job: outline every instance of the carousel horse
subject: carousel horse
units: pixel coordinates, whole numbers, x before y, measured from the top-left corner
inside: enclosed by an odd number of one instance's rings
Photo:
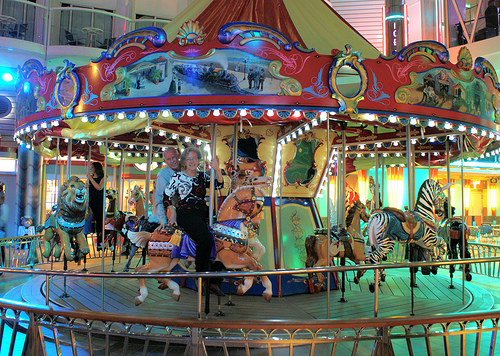
[[[114,189],[106,189],[106,199],[108,199],[108,205],[106,213],[105,224],[105,242],[111,247],[115,245],[118,234],[124,237],[122,230],[125,223],[125,219],[127,215],[123,212],[118,210],[117,201],[117,191]]]
[[[145,251],[147,247],[151,237],[151,235],[159,225],[159,223],[150,221],[143,216],[139,218],[131,215],[126,217],[125,222],[126,235],[131,247],[130,248],[130,253],[126,264],[122,272],[128,272],[130,268],[130,265],[135,254],[139,248],[143,249],[143,259],[145,256]]]
[[[219,210],[217,223],[213,225],[214,243],[214,249],[211,256],[212,260],[221,261],[227,269],[243,269],[255,271],[262,271],[262,266],[256,261],[248,244],[248,236],[258,228],[260,223],[260,213],[263,207],[264,193],[261,188],[250,186],[244,186],[233,191],[224,201]],[[169,272],[178,264],[181,259],[193,261],[196,251],[196,246],[186,234],[181,234],[179,230],[174,231],[153,232],[148,247],[149,263],[136,268],[135,272],[151,272],[155,273],[164,272]],[[162,283],[158,288],[162,289],[171,288],[173,300],[179,300],[180,296],[179,284],[168,278],[162,278],[157,280]],[[261,276],[261,281],[264,288],[263,297],[269,302],[272,296],[272,284],[267,276]],[[140,295],[135,298],[135,304],[140,305],[148,295],[148,291],[145,279],[139,279],[140,289]],[[243,283],[238,286],[237,295],[243,295],[254,283],[254,277],[246,277]]]
[[[130,264],[138,248],[145,248],[149,239],[150,234],[155,230],[153,229],[142,227],[148,220],[145,218],[146,214],[146,208],[144,195],[139,186],[136,185],[130,192],[128,203],[135,206],[136,215],[130,215],[125,218],[125,222],[126,234],[124,244],[126,247],[126,251],[130,251],[129,258],[124,270],[125,273],[129,270]],[[158,226],[158,224],[154,227]]]
[[[77,262],[84,255],[89,254],[89,247],[83,232],[89,199],[88,192],[83,182],[77,176],[72,176],[60,187],[57,205],[52,214],[49,214],[43,226],[39,226],[39,230],[45,230],[43,238],[43,249],[42,253],[44,257],[48,258],[52,251],[53,246],[55,245],[54,257],[59,257],[62,249],[67,260]],[[54,245],[50,245],[52,241]]]
[[[435,213],[438,217],[444,216],[444,205],[447,199],[443,191],[447,189],[449,185],[443,187],[437,182],[428,178],[421,186],[418,193],[414,210],[404,212],[395,208],[383,208],[383,210],[372,215],[368,222],[368,235],[371,248],[365,259],[366,263],[379,263],[386,255],[392,251],[396,242],[416,244],[424,250],[430,251],[427,255],[434,259],[441,260],[446,251],[446,244],[442,238],[436,235],[437,229],[437,223],[434,217]],[[370,291],[374,292],[376,281],[370,285]],[[438,250],[438,254],[436,257],[432,252],[435,246]],[[379,279],[383,280],[384,276],[383,271]]]
[[[135,216],[139,217],[139,218],[146,215],[146,205],[144,195],[139,186],[136,185],[130,192],[128,202],[130,205],[134,205],[136,211]]]
[[[346,222],[348,237],[343,239],[340,234],[331,233],[332,240],[330,246],[330,255],[332,259],[336,257],[342,258],[347,257],[357,265],[365,259],[365,240],[361,233],[360,224],[361,219],[366,223],[369,219],[369,215],[364,204],[358,200],[347,210]],[[305,247],[307,256],[306,263],[306,267],[313,267],[326,266],[328,263],[328,251],[327,236],[323,233],[308,236],[305,241]],[[310,274],[307,283],[311,292],[318,292],[323,290],[325,277],[320,273],[316,273],[318,283],[313,286],[312,274]],[[361,272],[358,272],[358,279]]]
[[[438,235],[444,239],[448,246],[448,257],[451,259],[466,258],[472,258],[468,246],[468,239],[470,231],[465,223],[463,223],[462,219],[457,217],[453,217],[447,219],[442,222],[438,230]],[[465,264],[465,277],[467,281],[471,281],[472,277],[469,264]],[[449,266],[450,277],[452,277],[455,270],[454,264]],[[463,239],[463,231],[465,234],[465,239]]]

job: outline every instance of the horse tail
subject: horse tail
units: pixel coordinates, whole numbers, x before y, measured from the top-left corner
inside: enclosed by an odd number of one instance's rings
[[[317,262],[319,258],[317,253],[315,249],[316,241],[316,236],[314,235],[310,235],[306,237],[305,242],[306,255],[307,255],[305,264],[306,268],[314,266],[316,262]]]

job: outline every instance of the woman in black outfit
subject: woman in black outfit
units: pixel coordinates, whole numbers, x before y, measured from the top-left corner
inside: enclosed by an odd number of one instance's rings
[[[87,174],[87,179],[86,186],[89,190],[89,207],[92,213],[92,218],[96,223],[93,230],[96,232],[97,240],[97,249],[98,251],[102,250],[103,232],[103,211],[104,189],[104,172],[101,163],[97,162],[93,162],[91,165]]]
[[[169,210],[169,224],[174,225],[178,224],[190,237],[196,244],[196,250],[195,263],[197,272],[209,271],[210,254],[213,246],[213,238],[209,230],[208,220],[209,216],[208,207],[205,201],[206,189],[210,187],[210,176],[206,173],[198,171],[198,166],[202,156],[200,150],[195,147],[188,147],[182,153],[180,159],[182,170],[174,174],[164,192],[164,208]],[[211,166],[216,172],[215,189],[221,189],[223,186],[223,178],[217,157],[211,161]],[[172,204],[172,198],[175,194],[178,198],[178,205],[177,210]]]

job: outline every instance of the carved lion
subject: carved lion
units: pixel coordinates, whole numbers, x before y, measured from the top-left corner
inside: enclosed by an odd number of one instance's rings
[[[72,176],[60,187],[57,208],[54,214],[49,216],[45,224],[44,243],[43,255],[48,258],[51,252],[51,248],[50,243],[52,239],[56,238],[55,234],[57,234],[61,244],[61,248],[65,255],[67,260],[71,261],[75,260],[75,255],[72,249],[72,239],[74,239],[73,244],[77,243],[81,255],[88,254],[89,250],[88,244],[83,232],[89,199],[88,192],[83,182],[77,176]],[[58,248],[56,248],[54,255],[58,254]]]

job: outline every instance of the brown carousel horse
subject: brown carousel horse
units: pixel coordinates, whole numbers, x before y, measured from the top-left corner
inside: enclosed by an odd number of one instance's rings
[[[146,208],[144,195],[139,186],[136,185],[130,192],[128,202],[130,205],[134,205],[136,211],[135,216],[139,217],[147,215],[146,214]]]
[[[255,230],[259,227],[265,194],[263,190],[257,187],[245,186],[237,189],[228,196],[220,207],[217,222],[213,227],[215,238],[216,253],[215,260],[223,263],[227,269],[243,269],[255,271],[262,271],[262,266],[256,261],[248,244],[249,236],[255,237]],[[194,261],[194,253],[187,254],[184,252],[193,248],[186,245],[194,244],[185,233],[180,237],[179,230],[175,232],[171,231],[154,232],[148,245],[149,263],[136,268],[135,272],[169,272],[183,259]],[[162,289],[171,288],[173,300],[179,300],[180,296],[179,284],[168,278],[162,278],[157,280],[162,283],[158,288]],[[134,298],[137,306],[142,303],[148,295],[148,291],[145,279],[139,279],[140,289],[140,295]],[[267,276],[261,276],[261,282],[265,289],[263,296],[269,302],[272,295],[272,284]],[[238,286],[237,294],[242,295],[253,285],[254,277],[248,277]]]
[[[330,255],[332,258],[337,257],[341,258],[346,257],[357,264],[365,260],[365,241],[361,233],[360,226],[360,219],[368,223],[369,217],[365,205],[358,200],[347,210],[346,222],[348,237],[347,239],[338,238],[337,234],[332,233],[332,241],[330,245]],[[315,267],[326,266],[328,263],[328,250],[327,237],[325,234],[309,235],[305,241],[305,247],[307,255],[306,263],[306,267]],[[313,287],[313,282],[311,274],[309,274],[308,283],[310,291],[320,292],[324,286],[324,276],[320,273],[316,273],[318,282]],[[356,276],[356,280],[361,276]]]

